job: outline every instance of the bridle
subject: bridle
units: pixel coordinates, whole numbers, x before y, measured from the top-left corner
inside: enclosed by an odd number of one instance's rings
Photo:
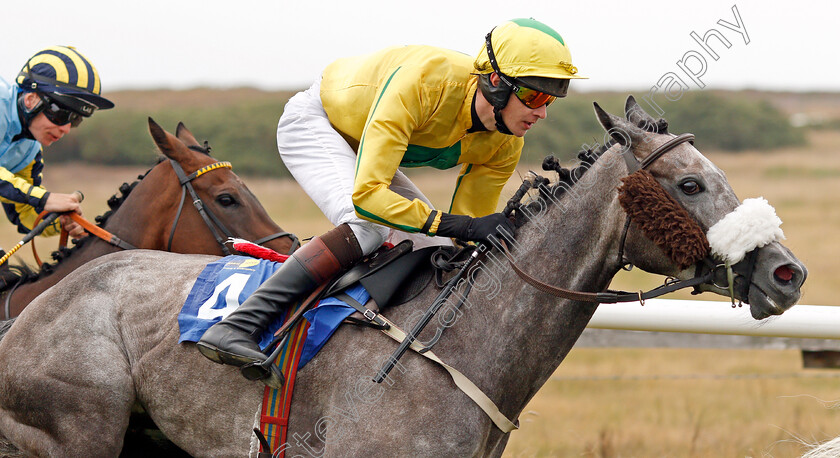
[[[187,191],[189,192],[194,205],[225,255],[230,255],[231,251],[227,246],[227,241],[234,236],[205,204],[196,192],[191,182],[200,176],[213,170],[224,168],[232,169],[232,163],[225,161],[219,161],[206,166],[188,175],[184,171],[177,161],[170,159],[170,163],[178,178],[182,189],[181,197],[176,215],[170,230],[166,251],[171,251],[174,236],[184,205]],[[70,217],[92,235],[114,246],[124,250],[136,249],[136,247],[94,224],[75,213],[68,213]],[[260,238],[252,243],[259,245],[281,237],[288,237],[293,241],[289,254],[296,250],[300,245],[298,237],[291,233],[282,231]],[[11,297],[21,282],[17,282],[6,295],[4,307],[6,319],[10,317],[10,303]],[[62,230],[60,246],[67,246],[67,233]],[[32,240],[33,254],[38,265],[42,264],[35,249],[34,239]],[[199,152],[207,153],[206,149],[199,146],[189,146],[189,148]],[[48,212],[43,212],[34,223],[37,224]]]
[[[232,163],[225,161],[219,161],[201,168],[188,175],[184,171],[177,161],[170,159],[170,163],[179,180],[182,190],[179,206],[172,224],[166,250],[171,251],[172,244],[176,229],[184,204],[187,191],[191,195],[193,204],[225,255],[231,255],[230,251],[226,244],[227,240],[234,238],[234,234],[226,228],[219,218],[205,204],[197,194],[191,182],[205,173],[222,168],[232,169]],[[282,237],[289,237],[293,241],[290,253],[301,245],[296,235],[288,232],[281,231],[259,239],[253,242],[258,245]],[[193,150],[206,153],[206,149],[199,146],[188,146]]]
[[[693,278],[686,280],[679,280],[671,279],[664,284],[647,292],[641,291],[636,292],[614,291],[609,290],[595,293],[569,290],[544,283],[525,272],[517,265],[505,242],[501,241],[500,245],[513,270],[528,284],[543,292],[559,297],[577,301],[600,303],[640,302],[666,294],[683,288],[694,287],[715,281],[715,269],[710,270],[707,274],[701,276],[699,267]],[[642,161],[637,161],[630,145],[625,145],[623,154],[628,171],[628,175],[640,170],[645,169],[666,153],[685,142],[693,142],[695,138],[694,134],[685,133],[670,139],[658,147]],[[628,215],[620,241],[619,254],[619,261],[624,263],[623,255],[625,242],[630,223],[630,219]],[[732,291],[732,279],[727,268],[730,292]]]
[[[640,302],[680,289],[707,283],[713,279],[713,272],[687,280],[678,280],[670,282],[647,292],[630,293],[621,291],[587,292],[569,290],[547,284],[526,273],[517,265],[504,240],[500,238],[491,243],[499,245],[514,271],[527,283],[540,291],[556,296],[576,301],[595,303]],[[461,267],[458,273],[449,280],[422,317],[414,326],[410,333],[397,339],[401,344],[388,359],[372,381],[382,383],[399,360],[450,296],[455,286],[460,284],[474,266],[482,262],[481,258],[487,255],[489,247],[482,241]],[[694,140],[694,134],[683,134],[668,141],[660,146],[641,164],[635,158],[629,145],[625,146],[624,154],[631,174],[647,166],[661,156],[682,143]],[[516,428],[516,424],[507,419],[499,410],[497,406],[479,390],[475,394],[471,389],[468,394],[488,415],[500,430],[507,433]],[[426,354],[437,341],[440,335],[436,335],[432,343],[417,350],[421,354]],[[524,185],[515,194],[515,198],[521,198],[532,184]],[[473,281],[467,281],[467,288],[459,295],[464,299]],[[509,215],[510,211],[506,207],[505,214]]]

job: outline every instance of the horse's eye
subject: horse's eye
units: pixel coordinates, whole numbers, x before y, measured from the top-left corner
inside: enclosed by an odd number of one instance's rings
[[[228,194],[220,194],[216,199],[216,200],[221,206],[226,207],[232,206],[237,204],[236,200],[232,195]]]
[[[680,184],[679,186],[683,193],[687,195],[691,195],[696,194],[702,191],[701,187],[696,181],[690,180]]]

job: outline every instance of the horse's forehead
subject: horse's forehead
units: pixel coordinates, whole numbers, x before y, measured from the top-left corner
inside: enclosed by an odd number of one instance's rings
[[[724,180],[722,171],[710,160],[701,153],[691,144],[686,143],[676,148],[667,154],[669,160],[663,162],[669,163],[680,170],[684,173],[694,173],[710,177],[718,174]]]
[[[653,163],[653,166],[660,165],[659,169],[666,169],[671,168],[682,174],[691,173],[710,177],[717,175],[721,180],[726,181],[722,172],[712,161],[707,158],[689,142],[685,142],[670,150],[663,156]],[[654,134],[650,142],[645,142],[645,157],[667,142],[675,137],[674,135],[664,135]],[[664,172],[667,170],[660,170]]]
[[[205,154],[192,151],[191,150],[189,155],[182,157],[177,161],[184,170],[186,174],[190,174],[205,167],[212,165],[219,161]],[[213,170],[213,173],[207,174],[218,178],[221,174]]]

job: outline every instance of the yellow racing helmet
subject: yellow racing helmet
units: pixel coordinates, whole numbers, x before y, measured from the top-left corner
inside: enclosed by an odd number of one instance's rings
[[[40,51],[31,57],[22,68],[16,79],[18,85],[24,92],[38,92],[81,115],[87,117],[93,114],[96,109],[106,109],[113,108],[114,104],[109,100],[101,96],[101,84],[98,72],[89,60],[72,47],[62,46],[54,46]]]
[[[571,54],[562,36],[549,26],[532,18],[510,20],[496,27],[487,34],[483,45],[474,62],[477,73],[485,77],[480,79],[480,87],[483,93],[495,107],[504,108],[515,82],[556,97],[565,97],[571,79],[586,79],[578,74],[578,70],[572,63]],[[493,72],[497,73],[505,83],[498,86],[490,86],[488,75]]]
[[[555,79],[583,79],[587,78],[578,74],[578,70],[572,63],[571,54],[562,36],[549,26],[532,18],[510,20],[494,28],[488,35],[482,48],[474,62],[474,66],[478,73],[489,73],[497,70],[508,76],[518,78],[531,76]],[[495,54],[496,69],[491,61],[488,50]]]

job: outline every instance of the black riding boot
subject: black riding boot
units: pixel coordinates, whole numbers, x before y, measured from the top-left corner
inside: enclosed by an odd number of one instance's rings
[[[362,257],[362,251],[353,233],[347,224],[343,224],[321,236],[314,238],[295,252],[281,267],[232,313],[206,331],[197,344],[199,352],[216,363],[241,366],[258,361],[264,361],[266,357],[258,345],[261,334],[281,312],[312,291],[319,285],[328,281],[337,274],[349,268]]]

